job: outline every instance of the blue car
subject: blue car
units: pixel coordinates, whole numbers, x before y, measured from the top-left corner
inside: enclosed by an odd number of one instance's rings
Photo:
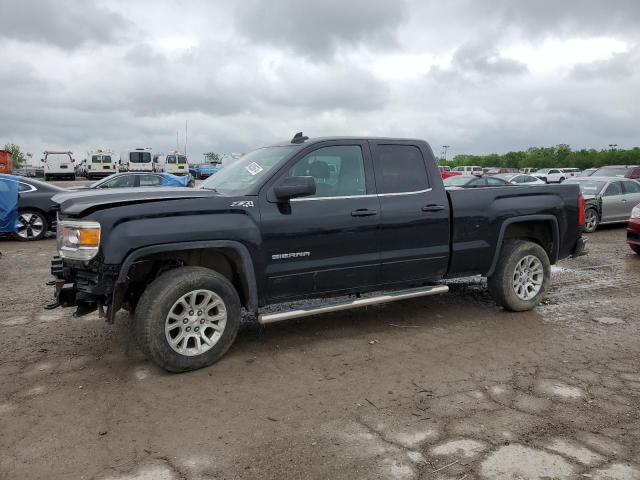
[[[15,231],[18,221],[18,198],[19,186],[18,177],[10,175],[0,174],[0,233],[11,233]]]
[[[193,164],[189,166],[189,171],[192,176],[197,179],[203,179],[208,177],[216,173],[220,169],[218,164]]]

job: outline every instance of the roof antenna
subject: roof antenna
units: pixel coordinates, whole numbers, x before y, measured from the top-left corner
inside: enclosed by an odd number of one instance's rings
[[[304,143],[307,139],[308,141],[309,137],[303,135],[303,132],[299,132],[297,133],[296,133],[291,141],[292,144],[299,144]]]

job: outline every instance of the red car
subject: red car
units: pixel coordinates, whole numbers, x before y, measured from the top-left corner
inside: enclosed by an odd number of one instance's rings
[[[440,175],[443,180],[452,176],[462,175],[462,172],[452,171],[450,167],[448,166],[439,166]]]
[[[640,255],[640,204],[633,208],[627,227],[627,242],[631,248],[635,253]]]

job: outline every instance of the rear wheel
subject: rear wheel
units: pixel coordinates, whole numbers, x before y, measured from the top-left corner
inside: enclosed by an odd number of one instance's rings
[[[155,363],[166,370],[173,372],[183,372],[198,369],[212,364],[224,355],[236,338],[240,323],[240,303],[238,295],[234,287],[225,277],[214,271],[200,267],[182,267],[165,273],[152,282],[142,295],[135,309],[135,324],[132,328],[138,344],[143,352]]]
[[[640,255],[640,245],[633,244],[629,244],[630,247],[636,254]]]
[[[546,252],[541,246],[533,242],[520,240],[509,240],[504,243],[494,274],[488,278],[488,285],[490,294],[497,303],[507,310],[514,311],[524,311],[532,309],[539,304],[549,286],[550,278],[550,263]]]
[[[597,211],[593,208],[588,208],[585,212],[585,220],[584,231],[587,233],[592,233],[597,229],[599,222]]]
[[[48,230],[48,223],[45,215],[37,210],[24,210],[19,212],[18,217],[18,226],[16,230],[13,234],[14,238],[21,241],[34,241],[41,240],[46,234]]]

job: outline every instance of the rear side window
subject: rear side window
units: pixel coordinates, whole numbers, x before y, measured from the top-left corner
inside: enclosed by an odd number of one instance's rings
[[[625,181],[627,182],[623,182],[624,190],[625,193],[640,193],[640,183],[639,183],[632,181]]]
[[[421,152],[417,147],[409,145],[376,145],[376,156],[374,164],[375,168],[375,174],[378,193],[397,193],[421,191],[429,188],[429,183],[425,164]]]

